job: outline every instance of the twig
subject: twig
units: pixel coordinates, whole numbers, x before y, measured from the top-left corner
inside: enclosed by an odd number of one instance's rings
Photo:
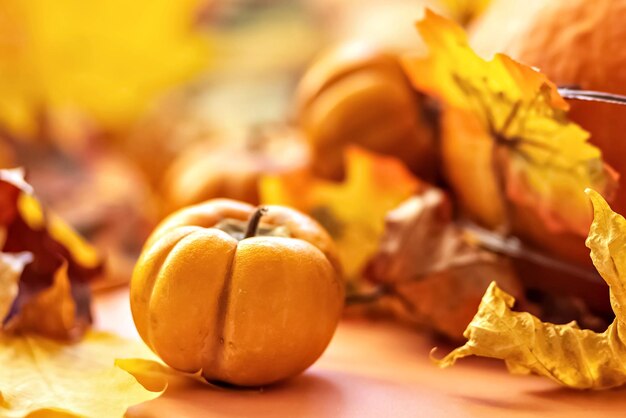
[[[599,282],[601,279],[597,273],[561,260],[557,259],[533,249],[524,244],[517,237],[505,237],[500,234],[486,229],[472,223],[464,223],[463,227],[478,243],[484,249],[516,259],[565,273],[592,282]]]
[[[583,90],[570,87],[560,87],[558,90],[561,96],[567,99],[576,100],[608,103],[622,105],[626,105],[626,96],[622,95],[603,92],[588,90]]]

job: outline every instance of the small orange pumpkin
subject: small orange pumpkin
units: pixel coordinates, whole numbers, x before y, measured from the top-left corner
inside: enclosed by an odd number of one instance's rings
[[[278,206],[267,206],[260,209],[248,204],[226,199],[216,199],[180,210],[164,220],[151,235],[136,266],[131,283],[131,308],[138,332],[150,348],[174,369],[192,373],[200,371],[206,379],[244,386],[265,385],[297,375],[311,365],[325,350],[337,326],[343,306],[344,288],[338,273],[338,260],[333,242],[325,230],[312,219],[292,209]]]

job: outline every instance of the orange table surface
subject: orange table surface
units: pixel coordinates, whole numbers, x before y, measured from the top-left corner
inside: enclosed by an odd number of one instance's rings
[[[223,390],[196,383],[169,388],[161,398],[134,407],[127,413],[130,418],[260,417],[359,417],[578,417],[588,417],[592,413],[599,417],[626,416],[626,389],[599,392],[566,390],[545,379],[535,376],[515,376],[508,374],[502,362],[475,358],[464,360],[452,368],[440,371],[427,358],[434,340],[407,327],[384,321],[366,321],[344,320],[327,350],[317,363],[301,376],[279,385],[257,390]],[[130,314],[127,291],[121,289],[97,295],[95,299],[96,328],[111,331],[130,338],[138,338]],[[441,354],[450,348],[442,347]]]

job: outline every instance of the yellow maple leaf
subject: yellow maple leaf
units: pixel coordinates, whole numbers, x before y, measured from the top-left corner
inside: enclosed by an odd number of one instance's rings
[[[207,54],[206,40],[192,27],[201,0],[142,0],[138,1],[108,0],[81,1],[77,0],[34,0],[25,2],[20,0],[0,0],[0,124],[20,133],[33,134],[40,111],[67,110],[78,110],[111,128],[127,123],[146,107],[149,101],[165,89],[185,80],[205,66]]]
[[[374,154],[355,147],[349,147],[346,152],[346,177],[344,183],[336,183],[315,178],[310,172],[295,174],[265,176],[260,183],[261,201],[265,204],[276,204],[292,206],[310,215],[321,223],[329,232],[337,244],[344,273],[349,280],[357,280],[364,266],[377,249],[379,240],[384,230],[384,220],[387,212],[418,191],[420,184],[410,173],[399,160]]]
[[[8,418],[24,417],[35,413],[86,418],[109,418],[122,417],[130,406],[159,397],[166,386],[166,380],[152,380],[151,390],[147,390],[132,375],[115,364],[116,358],[130,356],[143,357],[149,355],[146,348],[139,344],[105,333],[89,332],[79,344],[69,345],[31,335],[14,336],[0,335],[0,361],[3,365],[0,377],[0,416]]]
[[[552,231],[572,231],[584,236],[591,221],[591,212],[584,193],[585,188],[590,187],[608,197],[616,187],[615,175],[602,161],[600,150],[588,142],[589,134],[580,127],[567,119],[568,106],[555,87],[543,74],[504,55],[498,54],[490,61],[485,61],[470,48],[465,31],[455,23],[427,10],[425,18],[416,25],[429,49],[428,57],[407,56],[404,60],[405,69],[416,88],[438,99],[443,104],[442,127],[444,163],[447,176],[462,205],[484,223],[494,227],[511,221],[507,200],[532,208]]]
[[[610,288],[611,303],[616,318],[604,333],[599,333],[579,328],[575,322],[563,325],[544,323],[529,313],[512,311],[515,299],[492,283],[484,296],[476,315],[463,335],[469,339],[465,345],[456,349],[437,362],[440,367],[452,366],[457,359],[472,355],[504,359],[510,372],[523,374],[534,373],[548,377],[565,386],[580,389],[604,389],[626,384],[626,220],[620,215],[613,212],[605,200],[596,192],[588,190],[588,194],[593,204],[594,218],[587,241],[593,263]]]

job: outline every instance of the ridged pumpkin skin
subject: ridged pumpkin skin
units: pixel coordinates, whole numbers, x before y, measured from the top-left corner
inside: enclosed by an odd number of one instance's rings
[[[239,240],[218,227],[226,220],[245,224],[256,210],[254,206],[226,199],[216,199],[180,210],[164,220],[147,241],[134,272],[131,284],[131,308],[138,332],[151,349],[173,368],[187,372],[201,372],[206,379],[245,386],[265,385],[297,375],[311,365],[324,351],[336,328],[343,307],[344,289],[338,274],[338,261],[331,238],[316,222],[295,210],[269,205],[260,223],[266,229],[290,236],[256,236]]]

